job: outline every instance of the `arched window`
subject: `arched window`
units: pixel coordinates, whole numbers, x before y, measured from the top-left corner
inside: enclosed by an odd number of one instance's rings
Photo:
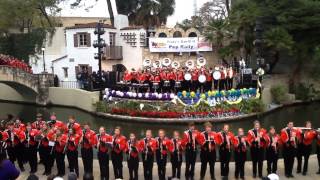
[[[175,38],[179,38],[182,37],[182,33],[179,31],[175,31],[173,34],[174,39]]]
[[[161,33],[160,33],[158,37],[161,38],[166,38],[167,36],[167,34],[163,32]]]
[[[197,37],[197,34],[194,32],[190,32],[192,33],[189,33],[188,37]]]

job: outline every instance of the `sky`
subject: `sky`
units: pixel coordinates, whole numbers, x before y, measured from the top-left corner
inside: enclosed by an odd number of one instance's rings
[[[84,0],[84,4],[81,6],[75,9],[70,9],[70,1],[67,1],[60,5],[61,8],[62,6],[61,16],[70,16],[91,17],[109,17],[106,0]],[[174,15],[170,16],[168,19],[167,26],[172,27],[177,23],[175,22],[180,22],[185,19],[189,18],[193,15],[194,9],[194,0],[175,0],[176,2],[175,12]],[[198,9],[206,2],[210,0],[196,0]],[[115,7],[115,0],[113,3],[113,7]],[[86,7],[91,7],[90,9],[86,10]]]

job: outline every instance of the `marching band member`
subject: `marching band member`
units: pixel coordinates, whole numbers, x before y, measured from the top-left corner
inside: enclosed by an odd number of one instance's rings
[[[24,152],[24,146],[22,142],[24,142],[26,137],[25,138],[25,133],[19,128],[14,128],[14,124],[13,123],[9,123],[8,125],[8,129],[7,134],[8,132],[9,137],[7,141],[8,147],[8,153],[10,161],[14,163],[15,159],[17,159],[20,170],[23,172],[25,171],[24,166],[24,161],[23,163],[24,157],[23,158]]]
[[[194,175],[195,165],[197,153],[197,142],[196,140],[199,135],[199,131],[195,129],[195,125],[194,123],[190,123],[188,127],[189,127],[188,130],[185,131],[183,137],[183,144],[185,147],[185,160],[186,165],[185,176],[187,180],[190,179],[194,179]]]
[[[233,87],[233,81],[235,74],[235,72],[231,66],[227,69],[227,85],[226,90],[231,90]]]
[[[206,74],[206,80],[205,91],[208,92],[206,91],[211,91],[212,89],[213,73],[212,75],[213,71],[213,70],[210,66],[210,68],[207,72],[206,70],[205,76]]]
[[[154,153],[156,150],[157,144],[156,140],[152,137],[152,131],[150,130],[146,130],[146,137],[139,141],[139,145],[142,150],[142,157],[144,172],[144,179],[147,180],[152,180],[152,172],[154,160]]]
[[[72,115],[68,117],[68,123],[67,125],[68,133],[70,129],[72,129],[76,132],[73,132],[79,134],[77,135],[82,135],[82,130],[80,124],[76,122],[75,118],[76,117]]]
[[[0,156],[1,156],[0,158],[7,158],[7,141],[9,138],[9,134],[5,131],[0,131]]]
[[[54,145],[55,159],[58,171],[57,176],[63,177],[65,174],[65,154],[64,150],[65,150],[67,144],[68,136],[64,129],[57,128],[56,132],[55,147]]]
[[[76,173],[79,178],[79,174],[78,157],[78,147],[82,134],[78,132],[73,127],[69,126],[67,127],[72,127],[68,129],[68,136],[65,150],[67,154],[67,157],[69,165],[69,171],[72,172]]]
[[[127,151],[126,150],[126,137],[121,134],[121,129],[120,127],[116,127],[114,130],[114,133],[112,143],[112,147],[111,156],[114,172],[115,179],[123,179],[123,175],[122,171],[123,165],[122,166],[123,156],[123,152]]]
[[[90,124],[86,123],[84,125],[81,142],[81,155],[83,163],[84,168],[84,172],[87,173],[92,174],[93,172],[93,147],[95,147],[97,143],[97,139],[96,134],[93,130],[91,130],[89,125]]]
[[[290,121],[289,123],[288,121],[287,127],[281,130],[281,132],[280,136],[283,146],[283,154],[285,170],[285,176],[288,178],[294,177],[292,173],[294,163],[294,159],[296,155],[297,149],[297,140],[300,136],[300,133],[298,129],[294,128],[294,125],[292,121]]]
[[[176,79],[176,70],[172,70],[168,72],[168,78],[170,82],[170,88],[169,92],[174,92],[174,90]]]
[[[209,162],[211,179],[215,179],[215,175],[214,168],[216,160],[215,140],[217,135],[216,132],[212,131],[212,124],[209,122],[208,122],[204,124],[205,129],[204,133],[203,131],[199,137],[198,135],[198,141],[201,146],[201,150],[200,154],[201,164],[200,179],[203,180],[205,179],[206,169],[207,169],[207,165]]]
[[[160,180],[165,180],[166,178],[166,166],[167,160],[168,148],[170,144],[170,140],[165,136],[165,131],[162,129],[161,128],[158,132],[158,137],[156,138],[157,144],[156,155],[156,159],[158,167],[158,175]]]
[[[131,83],[138,83],[138,79],[137,81],[138,77],[138,73],[136,72],[134,68],[132,68],[130,74],[131,79]]]
[[[181,87],[177,89],[177,92],[184,90],[185,90],[185,85],[184,80],[185,82],[184,77],[184,73],[183,69],[181,70],[178,69],[177,72],[177,77],[176,81],[180,82],[181,83]]]
[[[9,138],[8,138],[6,142],[7,144],[7,152],[9,159],[13,164],[16,159],[16,157],[14,151],[14,127],[13,123],[9,122],[8,124],[7,122],[7,127],[5,131],[6,132],[7,132]]]
[[[171,154],[170,158],[172,166],[172,176],[168,179],[173,179],[175,178],[180,179],[181,174],[182,156],[182,152],[183,150],[182,145],[182,141],[180,137],[180,133],[178,131],[174,131],[173,133],[173,137],[171,140],[171,144],[169,150]]]
[[[160,88],[162,92],[167,92],[167,87],[165,87],[165,81],[168,81],[167,70],[165,69],[161,69],[161,71],[159,75],[160,75],[160,80],[161,78],[160,83]]]
[[[41,113],[38,113],[36,116],[36,121],[32,123],[32,128],[35,129],[41,130],[43,125],[46,124],[45,121],[44,121]]]
[[[312,150],[312,143],[315,138],[317,135],[317,133],[312,129],[312,125],[310,121],[307,121],[305,125],[307,125],[304,127],[308,128],[302,132],[300,137],[298,140],[298,148],[297,159],[298,163],[297,168],[297,173],[301,173],[302,161],[302,157],[304,157],[304,163],[303,168],[302,175],[306,175],[306,174],[308,170],[308,162],[310,154]]]
[[[25,124],[23,124],[19,118],[16,118],[14,125],[14,128],[17,128],[24,132],[26,131],[26,127]]]
[[[267,165],[267,170],[268,174],[275,173],[276,175],[277,171],[277,165],[279,152],[280,148],[279,147],[280,143],[280,139],[279,135],[277,135],[274,127],[272,126],[271,126],[269,131],[269,135],[266,136],[267,140],[266,139],[267,145],[266,153]]]
[[[219,82],[219,80],[217,79],[213,79],[214,90],[218,90]],[[215,66],[214,71],[215,73],[216,71],[220,72],[220,68],[217,66]]]
[[[127,69],[124,73],[123,80],[126,82],[130,82],[132,80],[132,76],[131,75],[128,71]]]
[[[219,91],[225,90],[226,88],[226,80],[227,72],[224,66],[221,66],[220,70],[221,76],[219,83]]]
[[[266,130],[260,127],[260,122],[258,121],[254,121],[254,128],[248,131],[248,137],[247,135],[248,142],[250,146],[250,150],[252,163],[253,169],[253,177],[256,178],[257,174],[257,167],[258,169],[258,174],[259,178],[262,178],[263,163],[264,157],[264,150],[266,146],[266,140],[265,142],[266,136]]]
[[[37,155],[37,150],[38,142],[36,141],[36,137],[40,135],[41,135],[41,131],[36,129],[33,129],[31,123],[28,123],[26,129],[25,133],[26,135],[26,139],[25,143],[26,149],[25,147],[27,159],[29,163],[30,167],[30,173],[32,174],[37,172],[37,162],[38,164]]]
[[[57,118],[55,114],[56,113],[52,113],[51,117],[50,115],[51,125],[52,123],[52,128],[57,129],[59,128],[60,129],[67,133],[68,130],[66,124],[64,122],[57,120]]]
[[[316,136],[317,144],[317,157],[319,169],[317,173],[318,174],[320,174],[320,133],[318,129],[317,134],[317,138]]]
[[[51,170],[54,162],[54,158],[53,151],[54,147],[53,146],[50,142],[54,142],[55,138],[55,131],[52,129],[48,129],[47,125],[45,123],[42,127],[41,131],[41,135],[42,137],[40,143],[39,149],[39,153],[41,153],[43,158],[43,163],[45,167],[45,171],[44,171],[43,175],[47,175],[47,176],[51,174]]]
[[[238,179],[240,175],[241,180],[242,179],[244,179],[244,170],[247,153],[247,139],[245,135],[244,134],[244,130],[241,128],[239,128],[238,131],[238,135],[236,136],[232,139],[232,143],[234,148],[234,152],[235,168],[235,178]]]
[[[198,69],[195,68],[195,70],[194,68],[191,74],[192,85],[190,86],[192,86],[192,90],[194,91],[198,91],[197,90],[199,86],[199,80],[198,82],[199,73]]]
[[[99,163],[100,171],[100,179],[103,180],[108,180],[109,178],[109,153],[108,155],[109,148],[112,142],[112,136],[106,133],[104,127],[100,127],[99,129],[99,133],[97,137],[98,138],[97,147],[98,151],[98,155],[97,155]]]
[[[231,140],[232,140],[234,136],[232,132],[229,131],[229,125],[225,124],[222,131],[218,133],[217,138],[217,145],[218,143],[220,147],[219,150],[220,161],[221,169],[221,175],[223,178],[227,178],[229,173],[229,165],[231,153]]]
[[[130,178],[129,180],[138,180],[138,176],[139,160],[139,155],[140,149],[138,143],[138,142],[134,133],[130,133],[130,138],[128,142],[127,143],[127,154],[128,160],[127,160],[129,172]]]

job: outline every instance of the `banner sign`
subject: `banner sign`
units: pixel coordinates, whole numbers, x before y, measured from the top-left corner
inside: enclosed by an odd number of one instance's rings
[[[189,37],[185,38],[150,38],[149,40],[149,44],[150,52],[188,52],[207,51],[212,51],[211,44],[207,42],[202,38],[194,37]]]

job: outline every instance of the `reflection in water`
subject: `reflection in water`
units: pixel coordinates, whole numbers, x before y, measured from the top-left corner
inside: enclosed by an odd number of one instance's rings
[[[42,112],[47,119],[51,112],[55,112],[58,119],[66,122],[69,115],[75,115],[80,124],[84,122],[90,122],[92,129],[97,130],[101,126],[105,126],[108,132],[111,133],[112,129],[116,126],[121,126],[123,130],[124,135],[127,135],[131,132],[136,133],[138,137],[140,136],[142,137],[145,130],[150,129],[154,131],[154,135],[159,128],[162,128],[166,130],[168,135],[171,136],[171,133],[175,130],[184,131],[187,125],[168,124],[150,123],[143,123],[129,122],[118,120],[108,119],[97,117],[88,113],[75,109],[70,108],[58,107],[40,107],[32,105],[26,105],[10,103],[0,103],[0,118],[4,117],[10,113],[19,116],[25,122],[31,122],[35,120],[35,116],[37,112]],[[304,126],[304,122],[308,120],[312,122],[314,127],[320,127],[320,122],[318,118],[320,113],[320,103],[313,103],[308,105],[302,105],[291,107],[286,108],[275,112],[259,119],[263,127],[267,128],[272,125],[276,127],[277,131],[285,127],[288,120],[294,121],[296,126]],[[237,128],[241,127],[247,130],[252,128],[252,123],[255,119],[248,119],[232,122],[227,122],[230,124],[232,132],[237,132]],[[215,123],[214,128],[216,131],[222,128],[223,123]],[[201,124],[198,128],[202,129]]]

